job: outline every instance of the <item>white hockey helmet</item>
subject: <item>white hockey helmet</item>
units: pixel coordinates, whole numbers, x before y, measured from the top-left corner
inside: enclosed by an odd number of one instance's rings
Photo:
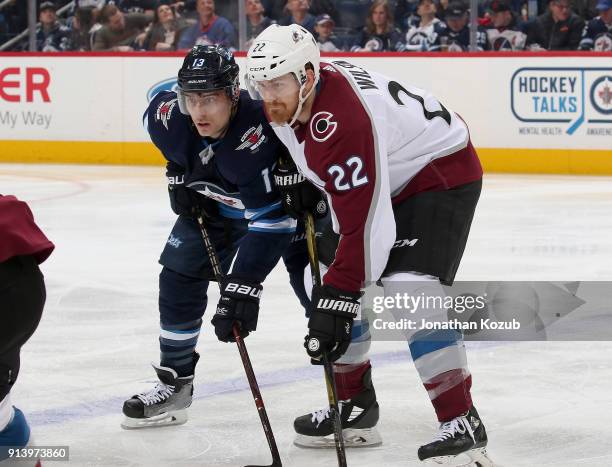
[[[319,80],[319,74],[320,52],[316,41],[310,32],[301,26],[296,24],[285,26],[274,24],[267,28],[255,38],[247,54],[247,72],[245,81],[250,94],[254,99],[259,97],[255,87],[257,82],[271,80],[290,73],[294,75],[300,87],[298,108],[290,124],[294,123],[301,110],[303,103],[314,90]],[[314,74],[314,85],[307,95],[302,96],[306,80],[306,72],[308,63],[312,66]]]

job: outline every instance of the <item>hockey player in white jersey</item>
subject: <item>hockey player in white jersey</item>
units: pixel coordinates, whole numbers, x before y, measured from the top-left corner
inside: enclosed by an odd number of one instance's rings
[[[348,446],[374,444],[381,441],[375,430],[378,419],[378,405],[373,387],[368,353],[370,336],[367,323],[361,314],[338,310],[357,310],[362,289],[369,283],[381,281],[387,295],[406,291],[406,287],[443,293],[441,284],[452,284],[463,252],[481,188],[482,170],[464,121],[426,92],[342,60],[323,63],[312,35],[298,24],[284,27],[273,25],[257,36],[247,55],[247,85],[253,96],[261,97],[275,133],[287,147],[301,174],[327,195],[334,229],[323,234],[321,251],[331,251],[322,286],[313,288],[305,347],[309,356],[316,362],[326,350],[334,365],[343,429]],[[487,437],[483,423],[473,405],[470,392],[472,381],[461,336],[458,332],[422,330],[406,333],[411,355],[440,422],[439,431],[432,441],[419,447],[418,458],[437,462],[458,461],[463,453],[484,466],[491,465],[486,455]],[[295,419],[296,443],[309,446],[322,445],[332,432],[329,410],[325,409]],[[307,195],[300,201],[302,184],[290,167],[279,166],[277,182],[294,204],[308,210]],[[331,310],[324,304],[333,302],[341,305]],[[446,310],[434,310],[442,317]],[[337,244],[327,245],[335,238]]]

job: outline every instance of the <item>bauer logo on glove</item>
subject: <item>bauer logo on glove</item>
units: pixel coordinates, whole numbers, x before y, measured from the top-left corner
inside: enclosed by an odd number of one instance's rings
[[[230,274],[224,278],[221,284],[221,297],[218,304],[216,312],[211,322],[215,328],[215,332],[219,340],[225,342],[233,342],[235,339],[233,333],[233,326],[234,322],[238,323],[240,331],[240,336],[244,338],[252,331],[256,330],[259,308],[259,303],[261,295],[263,289],[260,283],[239,277]]]

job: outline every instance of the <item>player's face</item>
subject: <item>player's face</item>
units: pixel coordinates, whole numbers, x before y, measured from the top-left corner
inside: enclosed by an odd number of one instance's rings
[[[263,100],[267,114],[274,123],[280,124],[284,124],[291,120],[297,109],[299,98],[299,93],[300,87],[296,79],[293,74],[287,74],[278,78],[267,81],[260,81],[256,83],[257,89]]]
[[[228,125],[230,119],[232,106],[231,100],[223,90],[205,93],[197,92],[185,93],[185,102],[188,112],[192,119],[199,134],[204,137],[219,138],[223,135]]]

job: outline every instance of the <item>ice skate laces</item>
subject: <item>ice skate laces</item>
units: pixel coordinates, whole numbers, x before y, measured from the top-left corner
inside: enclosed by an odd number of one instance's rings
[[[444,441],[455,436],[455,434],[464,434],[467,432],[472,439],[474,439],[474,434],[470,424],[466,417],[460,416],[448,422],[442,424],[438,433],[432,442]]]
[[[330,417],[330,413],[331,409],[329,405],[326,408],[312,412],[312,417],[311,422],[314,423],[316,422],[317,427],[324,421]],[[342,405],[347,401],[339,401],[338,408],[339,412],[342,412]]]
[[[136,397],[141,400],[144,404],[148,406],[164,400],[168,398],[174,394],[175,386],[163,384],[164,383],[157,383],[155,387],[151,390],[145,393],[138,394]]]

